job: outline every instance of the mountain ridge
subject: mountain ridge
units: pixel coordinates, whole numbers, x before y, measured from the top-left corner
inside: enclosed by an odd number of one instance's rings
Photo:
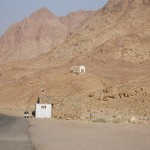
[[[80,11],[72,12],[65,16],[58,17],[51,12],[46,8],[41,8],[33,13],[22,21],[13,25],[7,30],[5,34],[0,37],[0,63],[5,62],[17,60],[30,59],[38,56],[51,50],[51,49],[64,42],[69,32],[71,32],[77,28],[82,24],[90,17],[96,12],[92,11]]]

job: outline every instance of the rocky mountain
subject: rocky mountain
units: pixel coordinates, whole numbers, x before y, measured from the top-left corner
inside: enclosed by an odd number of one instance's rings
[[[149,51],[150,43],[150,4],[150,0],[109,0],[107,4],[105,5],[103,9],[98,10],[98,12],[90,19],[76,32],[69,37],[64,44],[52,53],[51,61],[60,61],[64,62],[64,61],[78,56],[82,54],[83,58],[90,56],[100,59],[100,57],[104,59],[109,57],[113,59],[133,63],[147,63],[150,59],[150,49]]]
[[[26,18],[22,21],[11,26],[7,31],[1,38],[0,36],[0,62],[6,62],[14,60],[20,60],[33,58],[49,51],[53,48],[62,43],[63,43],[69,33],[71,32],[82,25],[89,17],[93,16],[94,12],[95,11],[82,11],[82,10],[74,12],[69,13],[67,16],[58,17],[51,12],[46,8],[41,8],[33,13],[30,17]]]
[[[0,74],[0,88],[1,92],[0,97],[0,102],[1,106],[4,106],[17,105],[20,110],[20,106],[34,106],[35,103],[38,96],[42,96],[44,94],[44,98],[48,99],[50,103],[54,104],[53,112],[54,112],[53,116],[57,118],[89,118],[89,114],[96,112],[97,118],[108,115],[116,119],[114,122],[122,122],[135,115],[139,119],[139,123],[144,121],[149,122],[150,118],[150,69],[149,65],[150,59],[150,16],[150,0],[110,0],[103,8],[98,10],[95,15],[82,24],[83,25],[76,30],[67,35],[65,42],[54,48],[49,52],[39,57],[34,59],[12,62],[8,64],[0,65],[0,70],[2,70]],[[82,75],[77,75],[73,73],[70,73],[71,66],[80,65],[84,64],[86,68],[86,74]],[[67,17],[60,17],[62,24],[66,24],[75,20],[65,21]],[[55,18],[53,14],[49,14],[49,18]],[[16,106],[13,107],[7,109],[16,109]],[[45,92],[41,93],[42,88]],[[75,24],[69,28],[72,29]]]

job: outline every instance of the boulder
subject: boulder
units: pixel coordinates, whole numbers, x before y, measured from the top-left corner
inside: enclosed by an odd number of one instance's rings
[[[133,116],[129,119],[129,123],[137,123],[138,119],[134,116]]]

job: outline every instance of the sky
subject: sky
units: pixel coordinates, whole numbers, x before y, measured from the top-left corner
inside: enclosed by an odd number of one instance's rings
[[[42,7],[46,7],[47,8],[56,15],[58,16],[62,16],[66,15],[70,12],[72,11],[83,10],[96,10],[103,7],[107,2],[109,0],[0,0],[0,36],[7,30],[9,26],[24,19],[24,18],[29,16],[36,10]]]

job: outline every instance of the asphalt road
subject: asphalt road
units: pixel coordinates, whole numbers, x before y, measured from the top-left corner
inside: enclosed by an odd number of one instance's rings
[[[12,116],[2,115],[0,113],[0,150],[35,150],[33,145],[31,143],[28,134],[29,125],[27,120],[26,119]]]

